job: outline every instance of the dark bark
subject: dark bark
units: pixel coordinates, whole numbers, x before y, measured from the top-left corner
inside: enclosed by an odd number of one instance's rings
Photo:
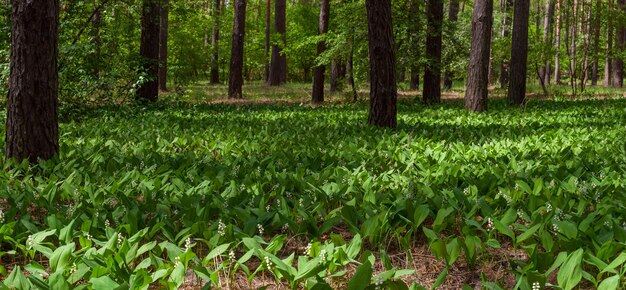
[[[513,0],[501,1],[504,6],[504,11],[505,15],[502,30],[502,35],[504,38],[508,38],[510,34],[510,29],[512,21],[511,13],[511,9],[513,5]],[[500,65],[500,74],[499,78],[500,86],[503,89],[508,88],[509,80],[510,67],[510,63],[509,59],[504,59]]]
[[[508,93],[509,102],[513,105],[522,105],[525,101],[527,64],[528,42],[529,7],[530,1],[528,0],[516,0],[514,4],[514,17],[512,39],[510,83]]]
[[[612,61],[613,45],[614,33],[613,20],[611,16],[607,21],[607,43],[605,63],[604,86],[612,86]],[[614,0],[608,0],[608,8],[609,12],[613,12]]]
[[[266,4],[265,25],[266,25],[265,30],[265,81],[269,83],[270,71],[270,50],[271,44],[270,40],[271,34],[271,0],[267,0]]]
[[[481,112],[487,110],[489,71],[490,48],[492,23],[493,7],[493,0],[475,0],[472,22],[472,40],[466,91],[464,99],[466,108],[475,112]]]
[[[416,68],[411,70],[410,81],[410,89],[413,90],[418,90],[419,88],[419,70]]]
[[[278,86],[284,83],[286,80],[287,69],[286,58],[282,50],[286,42],[286,0],[275,0],[275,8],[274,31],[281,35],[281,44],[272,44],[272,54],[269,77],[269,86]]]
[[[343,61],[339,60],[340,59],[336,59],[332,61],[331,68],[330,91],[332,93],[342,90],[342,86],[346,73],[345,67]]]
[[[211,61],[210,80],[211,84],[220,84],[219,67],[219,45],[220,27],[221,1],[223,0],[214,0],[212,14],[213,20],[211,42]]]
[[[428,0],[427,11],[427,26],[426,53],[427,63],[425,67],[423,91],[423,103],[428,104],[439,103],[441,98],[441,67],[442,45],[442,30],[443,8],[443,0]]]
[[[159,89],[162,91],[167,91],[167,78],[168,64],[167,60],[168,56],[168,42],[169,10],[169,0],[160,0],[162,1],[160,9],[160,33],[159,40],[160,38],[159,51],[159,70],[158,75]]]
[[[612,64],[612,87],[623,87],[624,69],[624,64],[623,60],[620,55],[626,48],[626,22],[622,21],[616,21],[615,30],[615,50],[617,55],[613,57]],[[619,15],[623,17],[626,12],[626,0],[617,0],[617,10]]]
[[[238,99],[243,98],[242,90],[243,84],[243,72],[244,50],[245,27],[246,13],[246,0],[234,0],[234,14],[235,12],[232,38],[231,56],[228,95],[230,99]]]
[[[312,95],[312,102],[315,104],[319,104],[324,102],[324,93],[325,71],[325,65],[319,65],[314,68],[314,73]],[[321,0],[320,12],[319,19],[319,29],[318,31],[319,35],[323,35],[327,33],[328,30],[329,14],[330,7],[329,0]],[[319,41],[317,49],[317,57],[321,56],[326,49],[326,45],[325,41]]]
[[[33,162],[50,159],[59,152],[59,141],[57,108],[58,104],[58,72],[57,68],[58,48],[59,0],[40,0],[34,1],[12,0],[12,26],[10,53],[10,70],[6,132],[6,154],[7,160],[13,158],[19,161],[26,160]]]
[[[348,77],[346,81],[350,84],[353,96],[353,101],[357,102],[358,96],[354,75],[353,64],[353,58],[354,52],[353,48],[351,48],[347,63],[346,64],[346,73]]]
[[[143,0],[141,24],[141,33],[140,54],[141,58],[140,73],[147,78],[140,86],[137,92],[136,98],[140,101],[156,101],[158,97],[158,79],[159,59],[160,9],[159,0]]]
[[[368,34],[370,69],[370,107],[368,124],[384,127],[395,128],[397,124],[396,115],[397,90],[396,89],[396,62],[391,13],[391,0],[366,0],[366,4],[368,23]]]
[[[458,19],[459,5],[459,0],[450,0],[448,14],[448,19],[451,25],[452,25],[451,30],[453,32],[456,28],[456,23]],[[448,71],[444,71],[444,78],[443,85],[444,89],[451,89],[453,84],[452,78],[452,74]]]

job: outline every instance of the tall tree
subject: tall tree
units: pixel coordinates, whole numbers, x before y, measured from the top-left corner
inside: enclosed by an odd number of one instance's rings
[[[275,7],[274,28],[275,32],[281,35],[281,44],[272,44],[272,54],[269,77],[269,85],[274,86],[280,85],[286,81],[287,69],[286,55],[282,52],[286,42],[286,0],[275,0]]]
[[[325,70],[325,65],[321,64],[314,68],[314,74],[312,94],[312,103],[318,104],[324,102],[324,92]],[[330,5],[329,0],[321,0],[320,3],[319,28],[319,35],[323,35],[327,33],[328,29],[329,15],[330,11]],[[317,54],[319,58],[322,55],[326,49],[326,41],[319,41],[317,48]]]
[[[213,3],[212,15],[213,21],[212,29],[211,46],[211,59],[210,82],[213,84],[220,84],[219,71],[219,47],[218,49],[219,42],[220,26],[221,0],[214,0]]]
[[[621,20],[616,22],[615,33],[615,47],[616,55],[613,56],[612,65],[612,87],[623,87],[624,69],[624,63],[621,55],[626,49],[626,21]],[[626,16],[626,0],[617,0],[617,12],[619,16],[619,19],[624,19]]]
[[[410,90],[418,90],[419,84],[419,78],[420,72],[418,64],[416,60],[419,59],[420,53],[420,47],[418,42],[420,41],[419,33],[420,29],[420,23],[419,19],[420,15],[419,0],[410,0],[409,7],[409,13],[411,16],[409,20],[410,55],[412,59],[410,67]]]
[[[230,99],[238,99],[243,97],[242,91],[243,83],[243,71],[244,49],[245,26],[246,14],[246,0],[234,0],[234,14],[235,12],[232,38],[231,56],[228,95]]]
[[[342,86],[342,82],[345,77],[346,73],[344,62],[340,59],[337,58],[332,60],[331,67],[330,90],[331,94],[337,91],[342,89],[341,84]]]
[[[140,86],[137,92],[136,98],[141,101],[155,101],[158,97],[158,77],[159,59],[160,9],[159,0],[143,0],[142,8],[141,27],[141,34],[140,53],[141,59],[140,71],[147,79]]]
[[[460,7],[459,0],[450,0],[448,9],[448,20],[451,26],[450,29],[451,31],[456,30],[456,23],[458,19],[459,5]],[[447,69],[444,73],[443,87],[446,89],[451,89],[453,84],[452,79],[452,75]]]
[[[543,79],[544,84],[550,84],[551,74],[550,72],[551,68],[551,64],[550,59],[547,53],[549,50],[548,48],[552,46],[552,19],[554,14],[554,10],[555,2],[552,0],[547,0],[545,7],[545,12],[543,24],[543,34],[544,48],[541,54],[544,62],[540,70],[540,75]]]
[[[396,62],[391,10],[391,0],[366,0],[366,5],[368,24],[368,34],[370,69],[370,108],[368,120],[369,124],[384,127],[395,128],[397,124],[396,107],[397,98],[396,77]]]
[[[562,0],[557,0],[555,15],[556,15],[555,32],[555,57],[554,80],[554,84],[560,84],[560,56],[561,34],[562,10]]]
[[[159,55],[159,70],[158,75],[159,89],[162,91],[167,91],[167,74],[168,64],[167,60],[168,56],[168,34],[169,18],[169,0],[161,0],[160,14],[160,18]]]
[[[508,98],[510,103],[514,105],[522,105],[525,101],[527,64],[528,44],[528,29],[530,0],[516,0],[514,4],[514,15],[512,41],[511,58],[511,62],[510,83],[508,91]]]
[[[606,86],[612,86],[612,62],[614,30],[613,23],[612,13],[614,9],[614,0],[608,0],[608,9],[610,17],[608,17],[607,22],[607,45],[605,53],[605,62],[604,85]]]
[[[426,104],[439,103],[441,96],[441,67],[442,45],[443,0],[428,0],[427,9],[427,25],[426,52],[427,63],[425,67],[423,91],[423,102]]]
[[[14,158],[19,161],[26,160],[33,162],[50,159],[59,151],[59,142],[57,109],[58,103],[58,71],[57,67],[58,47],[59,0],[40,0],[34,1],[12,0],[10,62],[10,70],[6,132],[6,158]]]
[[[465,107],[470,110],[476,112],[481,112],[487,110],[488,89],[489,77],[489,67],[491,34],[493,18],[493,0],[476,0],[474,4],[474,9],[472,19],[472,40],[467,81],[467,86],[465,94]]]
[[[600,38],[601,21],[602,19],[601,15],[602,7],[602,0],[597,0],[596,5],[595,12],[593,18],[593,38],[594,36],[593,44],[592,61],[591,80],[591,84],[595,86],[598,80],[599,60]]]

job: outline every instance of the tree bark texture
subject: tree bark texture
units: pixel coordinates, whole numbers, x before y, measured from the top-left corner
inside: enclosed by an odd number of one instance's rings
[[[613,20],[611,16],[607,21],[607,41],[606,39],[607,44],[606,51],[605,63],[604,86],[612,86],[612,63],[613,43],[614,33]],[[609,16],[613,12],[614,6],[614,0],[608,0],[608,6]]]
[[[325,71],[325,65],[319,65],[314,68],[314,73],[312,93],[312,102],[315,104],[319,104],[324,102],[324,93]],[[329,15],[330,5],[329,0],[321,0],[320,12],[319,19],[319,29],[318,31],[319,35],[323,35],[327,33],[328,29]],[[323,54],[326,49],[326,45],[325,41],[319,41],[317,48],[317,56],[319,57]]]
[[[160,42],[159,47],[159,70],[158,75],[159,89],[162,91],[167,91],[167,78],[168,64],[167,60],[168,56],[168,34],[169,18],[169,0],[160,0],[162,1],[160,9],[160,34],[159,38]]]
[[[528,34],[529,10],[530,0],[516,0],[514,4],[514,17],[512,39],[510,83],[508,93],[509,102],[514,105],[519,105],[523,104],[525,100],[527,64],[528,44]]]
[[[596,2],[595,13],[593,17],[593,35],[594,39],[593,44],[592,60],[591,79],[591,85],[597,85],[598,77],[599,62],[600,36],[601,23],[602,17],[601,18],[602,0],[597,0]]]
[[[141,36],[140,51],[141,61],[140,72],[148,79],[140,85],[136,96],[139,101],[156,101],[158,97],[158,79],[159,61],[160,9],[159,0],[143,0],[141,23]]]
[[[269,77],[269,86],[278,86],[286,82],[287,69],[286,56],[282,51],[282,49],[286,43],[286,0],[275,0],[275,7],[274,28],[275,32],[281,35],[281,44],[272,44],[272,54]]]
[[[620,56],[626,49],[626,21],[616,21],[615,32],[615,50],[617,55],[613,57],[612,64],[612,87],[623,87],[624,69],[624,64],[623,60]],[[617,11],[620,16],[622,20],[626,13],[626,0],[617,0]]]
[[[441,67],[442,45],[442,33],[443,11],[443,0],[428,0],[427,9],[427,26],[426,53],[427,63],[425,67],[423,86],[423,103],[428,104],[439,103],[441,98]]]
[[[33,162],[50,159],[59,151],[59,141],[57,108],[58,104],[58,72],[57,68],[58,48],[59,0],[40,0],[34,1],[12,0],[11,28],[10,70],[6,132],[6,155],[7,159],[13,158],[19,161],[26,160]]]
[[[368,23],[369,57],[370,61],[370,108],[368,122],[369,124],[381,127],[395,128],[397,124],[396,115],[397,90],[396,89],[396,62],[391,9],[391,0],[366,0],[366,4]]]
[[[555,55],[554,78],[554,83],[558,85],[560,82],[560,56],[561,34],[562,10],[562,0],[556,0],[557,2],[555,14],[556,15],[555,32]]]
[[[489,76],[489,68],[491,33],[493,18],[493,0],[475,0],[472,22],[472,40],[466,91],[464,99],[466,109],[476,112],[487,111],[488,90]]]
[[[219,67],[219,46],[220,28],[221,0],[214,0],[213,5],[212,16],[213,20],[211,42],[211,59],[210,82],[213,84],[220,84]]]
[[[346,73],[344,64],[342,60],[338,59],[334,59],[332,62],[331,67],[330,91],[332,93],[342,90],[342,86],[345,78]]]
[[[244,52],[245,23],[246,17],[246,0],[234,0],[234,14],[235,12],[232,38],[231,57],[229,79],[228,97],[232,99],[238,99],[243,98],[242,90],[243,84],[243,74]]]

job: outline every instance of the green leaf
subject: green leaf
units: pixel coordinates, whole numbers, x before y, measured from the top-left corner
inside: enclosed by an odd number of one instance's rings
[[[93,278],[88,281],[92,285],[93,289],[115,289],[120,286],[120,285],[113,280],[108,276],[101,276],[103,277]]]
[[[204,259],[204,263],[207,263],[217,257],[221,255],[230,247],[230,243],[226,244],[223,244],[218,246],[209,252],[207,256]]]
[[[603,280],[598,286],[598,290],[614,290],[618,289],[620,282],[620,277],[619,275],[615,275]]]
[[[372,265],[369,261],[365,261],[364,263],[359,266],[356,270],[355,274],[349,282],[346,290],[362,290],[367,288],[370,284],[373,271],[372,270]]]
[[[71,254],[75,247],[75,244],[72,243],[67,245],[57,248],[53,253],[50,259],[50,266],[53,272],[64,271],[66,266],[68,265]]]
[[[578,285],[582,278],[582,260],[584,251],[583,249],[579,249],[574,252],[570,254],[561,267],[559,271],[557,276],[557,280],[559,284],[564,290],[568,290],[572,289]]]

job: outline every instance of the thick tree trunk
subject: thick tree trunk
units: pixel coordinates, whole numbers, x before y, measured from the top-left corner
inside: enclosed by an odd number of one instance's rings
[[[271,36],[271,0],[267,0],[266,3],[265,26],[266,24],[265,31],[265,81],[269,83],[270,71],[270,50],[271,44],[270,40]]]
[[[212,31],[211,42],[211,61],[210,82],[213,84],[220,84],[219,67],[219,44],[220,28],[221,0],[214,0],[212,13],[213,19]]]
[[[428,62],[425,66],[423,92],[423,103],[428,104],[439,103],[441,98],[441,67],[442,45],[443,0],[428,0],[427,11],[427,24],[426,55]]]
[[[325,70],[325,65],[319,65],[314,68],[314,74],[312,94],[312,102],[315,104],[319,104],[324,102],[324,92]],[[329,0],[321,0],[321,3],[319,19],[319,35],[323,35],[327,33],[328,30],[329,14],[330,7]],[[317,54],[319,58],[323,54],[326,49],[326,45],[325,41],[319,41],[317,49]]]
[[[530,0],[516,0],[514,4],[514,18],[512,40],[511,68],[510,83],[508,93],[509,102],[513,105],[520,105],[525,102],[526,82],[527,65],[528,43],[528,32],[529,8]]]
[[[238,99],[243,98],[242,90],[243,84],[243,73],[244,51],[245,24],[246,16],[246,0],[234,0],[234,6],[235,12],[232,39],[231,56],[229,80],[228,96],[232,99]]]
[[[396,115],[397,89],[396,91],[396,57],[395,57],[391,8],[391,0],[366,0],[366,4],[368,23],[369,57],[370,61],[370,108],[368,120],[369,124],[381,127],[395,128],[397,124]]]
[[[555,56],[554,79],[554,83],[558,85],[560,82],[560,55],[561,35],[561,31],[562,9],[562,0],[556,0],[557,2],[556,10],[555,37]]]
[[[58,46],[59,0],[40,0],[34,1],[12,0],[10,63],[10,70],[6,132],[6,154],[7,160],[13,158],[19,161],[26,160],[33,162],[50,159],[59,152],[59,141],[57,109],[58,99],[58,72],[57,68]]]
[[[287,73],[286,56],[283,54],[282,49],[286,42],[286,0],[275,0],[275,13],[274,28],[275,32],[280,34],[282,38],[282,45],[272,44],[272,54],[269,77],[269,86],[278,86],[285,82]]]
[[[476,112],[487,111],[488,89],[488,82],[490,51],[491,35],[493,11],[493,0],[475,0],[472,22],[472,40],[466,91],[465,94],[465,107],[470,110]]]
[[[623,87],[624,69],[624,64],[623,60],[619,55],[626,50],[626,23],[623,21],[617,21],[615,29],[615,49],[618,55],[613,57],[612,64],[612,87]],[[626,0],[618,0],[617,5],[618,3],[617,12],[622,16],[626,16]]]
[[[458,19],[459,5],[459,0],[450,0],[449,7],[448,15],[448,19],[450,23],[453,27],[452,26],[451,30],[455,30],[456,28],[456,23]],[[443,87],[448,90],[452,88],[453,83],[452,79],[452,75],[449,71],[445,71],[444,76]]]
[[[160,38],[159,51],[159,70],[158,74],[159,88],[162,91],[167,91],[167,74],[168,64],[167,60],[168,54],[168,30],[169,22],[169,0],[160,0],[162,1],[160,9],[160,33],[159,40]]]
[[[512,14],[511,10],[513,5],[513,0],[504,0],[501,2],[504,6],[504,20],[502,26],[502,36],[507,39],[510,34],[510,29],[512,21],[511,13]],[[507,88],[509,83],[510,64],[510,60],[506,58],[500,65],[500,78],[499,76],[500,87],[503,89]]]
[[[147,79],[138,89],[136,98],[140,101],[156,101],[158,97],[158,77],[159,63],[160,9],[159,0],[143,0],[142,16],[141,21],[141,34],[140,53],[142,64],[140,68],[140,73],[144,75]]]

